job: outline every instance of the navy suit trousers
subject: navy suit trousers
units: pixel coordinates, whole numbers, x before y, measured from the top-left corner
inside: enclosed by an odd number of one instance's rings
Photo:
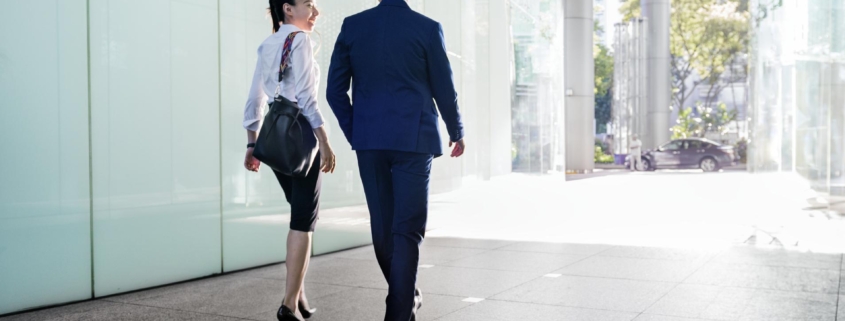
[[[384,276],[389,285],[385,321],[409,321],[414,308],[414,294],[419,258],[420,246],[424,238],[427,216],[430,175],[433,155],[429,154],[383,150],[357,150],[358,163],[370,214],[372,236],[377,259]]]

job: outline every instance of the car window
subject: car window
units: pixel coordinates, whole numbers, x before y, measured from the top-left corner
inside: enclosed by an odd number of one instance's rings
[[[661,150],[671,151],[680,150],[682,146],[682,141],[678,140],[680,141],[673,141],[661,146]]]
[[[690,141],[689,142],[689,149],[701,149],[703,143],[700,141],[696,140],[692,140]]]

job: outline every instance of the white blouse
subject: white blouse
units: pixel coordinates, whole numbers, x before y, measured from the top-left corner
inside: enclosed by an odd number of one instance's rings
[[[306,118],[313,128],[319,128],[325,123],[319,108],[317,95],[320,70],[314,57],[312,43],[309,36],[305,33],[298,33],[292,43],[292,48],[289,60],[280,89],[280,94],[291,101],[296,103],[302,110],[302,115]],[[253,131],[259,131],[261,121],[264,115],[264,110],[269,100],[274,98],[279,85],[278,78],[281,61],[282,48],[289,34],[301,30],[293,25],[285,24],[280,27],[278,32],[269,36],[258,48],[258,57],[251,87],[245,108],[243,124],[244,128]]]

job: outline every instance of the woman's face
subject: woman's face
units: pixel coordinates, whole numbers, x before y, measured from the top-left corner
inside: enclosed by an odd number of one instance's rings
[[[295,26],[304,31],[308,32],[312,31],[316,23],[316,21],[320,13],[316,6],[316,0],[295,0],[296,6],[284,5],[285,9],[284,10],[286,17],[286,22]]]

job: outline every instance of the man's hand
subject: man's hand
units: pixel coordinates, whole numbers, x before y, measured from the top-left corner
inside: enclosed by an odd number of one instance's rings
[[[465,146],[464,139],[460,139],[459,141],[455,142],[450,142],[448,147],[452,147],[454,144],[454,148],[451,154],[451,157],[458,157],[462,156],[465,150]]]

